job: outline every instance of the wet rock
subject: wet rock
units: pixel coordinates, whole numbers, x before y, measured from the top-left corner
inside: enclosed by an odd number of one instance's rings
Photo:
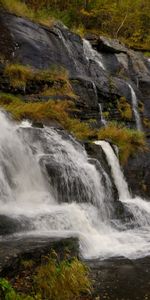
[[[22,216],[21,215],[20,219],[15,219],[15,218],[3,215],[0,215],[0,235],[2,236],[12,234],[18,232],[26,231],[27,230],[30,228],[30,220]]]
[[[108,260],[100,261],[101,260],[91,261],[87,262],[91,270],[91,276],[94,282],[94,295],[92,296],[99,297],[103,300],[107,299],[114,300],[118,299],[119,300],[133,300],[149,299],[150,297],[149,283],[150,263],[150,257],[143,258],[139,259],[131,260],[120,257],[116,258],[112,258]]]
[[[20,261],[29,259],[40,263],[41,257],[49,254],[53,249],[57,253],[59,258],[62,259],[64,258],[67,251],[71,257],[78,257],[79,253],[79,246],[77,238],[68,238],[56,237],[58,238],[42,237],[31,236],[29,237],[23,237],[13,238],[5,241],[0,241],[0,276],[6,276],[10,278],[17,274],[20,265]]]
[[[150,176],[149,172],[150,168],[150,156],[149,149],[148,151],[144,153],[140,153],[130,158],[128,162],[124,167],[124,172],[127,179],[128,185],[129,185],[129,189],[132,191],[133,195],[139,195],[144,198],[149,200],[150,198],[150,182],[149,180]]]

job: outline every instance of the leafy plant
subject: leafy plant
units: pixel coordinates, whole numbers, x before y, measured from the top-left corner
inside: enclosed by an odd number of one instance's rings
[[[34,298],[30,296],[22,295],[16,292],[11,285],[6,279],[2,278],[0,278],[0,294],[1,300],[34,300]]]

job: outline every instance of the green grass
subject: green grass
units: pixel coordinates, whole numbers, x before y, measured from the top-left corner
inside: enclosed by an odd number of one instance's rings
[[[98,133],[98,138],[104,140],[109,140],[113,143],[118,146],[119,150],[120,158],[121,163],[124,164],[126,163],[129,157],[134,155],[138,152],[147,150],[146,142],[144,133],[133,129],[130,129],[121,124],[114,123],[110,123],[105,127],[101,128]]]

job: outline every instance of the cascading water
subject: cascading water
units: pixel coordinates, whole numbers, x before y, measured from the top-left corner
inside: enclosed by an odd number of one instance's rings
[[[142,130],[142,126],[140,117],[139,113],[138,104],[137,98],[135,92],[133,88],[129,83],[128,85],[129,87],[131,92],[132,108],[134,113],[136,124],[136,126],[138,130]]]
[[[90,43],[90,42],[85,39],[83,39],[83,47],[85,55],[88,61],[90,60],[90,59],[94,61],[104,70],[106,70],[105,65],[104,66],[102,55],[100,53],[93,49]]]
[[[122,175],[118,161],[111,147],[106,143],[108,153],[103,147],[112,169],[114,180],[120,196],[120,200],[124,207],[128,209],[133,217],[129,222],[131,223],[131,228],[124,223],[119,219],[116,227],[115,222],[116,216],[111,192],[112,188],[111,182],[109,177],[98,162],[95,166],[95,160],[89,159],[83,147],[71,137],[66,136],[63,132],[47,127],[43,128],[33,128],[27,121],[19,125],[7,119],[6,114],[0,113],[0,188],[1,192],[0,203],[0,211],[1,217],[5,216],[24,224],[19,235],[66,236],[79,236],[81,254],[86,258],[98,257],[105,258],[114,256],[139,257],[150,254],[149,227],[150,206],[149,203],[139,198],[131,198],[127,185]]]
[[[103,113],[101,103],[99,103],[99,109],[101,120],[102,125],[106,126],[107,122],[103,115]]]
[[[92,82],[94,94],[95,94],[95,98],[99,106],[99,110],[101,123],[105,126],[107,122],[106,121],[103,115],[101,103],[98,103],[98,97],[97,90],[96,86],[94,82]]]

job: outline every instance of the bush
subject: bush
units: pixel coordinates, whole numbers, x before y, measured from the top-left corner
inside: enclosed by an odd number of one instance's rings
[[[70,261],[66,259],[60,262],[59,262],[55,256],[51,254],[48,258],[46,264],[41,266],[37,269],[37,273],[34,279],[35,281],[35,288],[38,293],[41,297],[41,299],[60,300],[74,300],[79,298],[82,293],[88,294],[91,290],[91,285],[90,281],[88,277],[88,271],[87,267],[76,258],[74,258]]]
[[[144,133],[133,129],[126,128],[124,125],[115,123],[110,123],[105,127],[101,128],[98,133],[98,138],[100,139],[109,140],[113,143],[117,145],[119,149],[120,159],[123,164],[126,163],[129,157],[135,154],[139,151],[146,151],[147,149],[145,137]]]

